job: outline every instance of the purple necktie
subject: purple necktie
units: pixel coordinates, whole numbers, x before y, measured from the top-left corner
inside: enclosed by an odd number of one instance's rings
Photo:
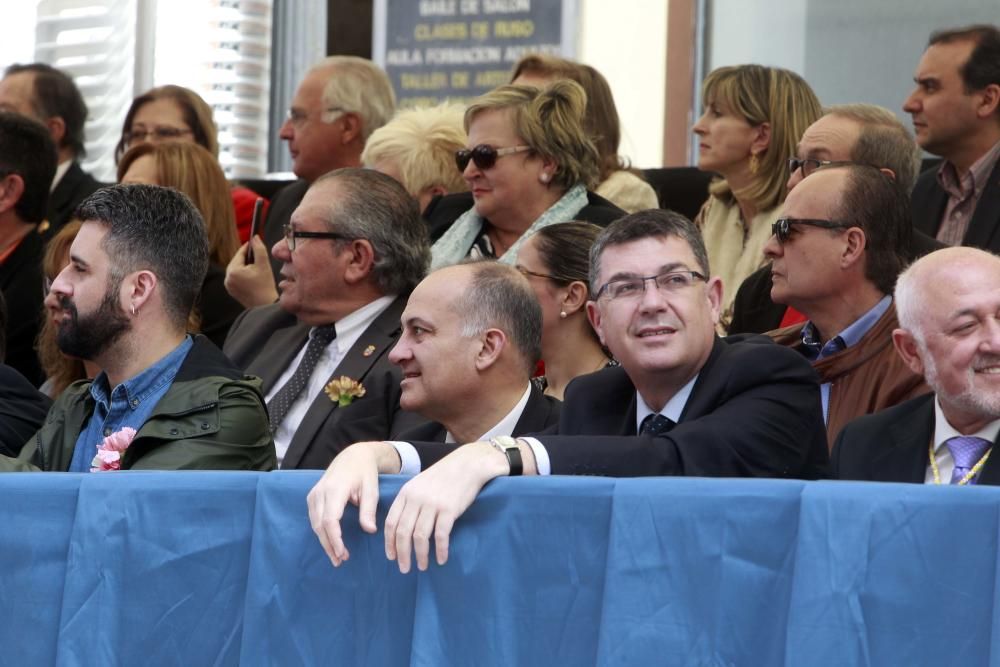
[[[951,479],[950,484],[956,484],[965,477],[991,446],[991,442],[982,438],[970,436],[961,436],[951,438],[945,441],[954,461],[954,468]],[[978,474],[969,480],[968,484],[976,484]]]

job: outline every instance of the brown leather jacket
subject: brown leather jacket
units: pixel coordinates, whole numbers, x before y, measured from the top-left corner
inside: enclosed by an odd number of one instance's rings
[[[827,416],[828,447],[832,447],[841,429],[852,419],[899,404],[911,398],[930,392],[922,376],[913,373],[895,351],[891,337],[892,331],[899,326],[894,307],[892,304],[869,331],[852,347],[812,363],[823,383],[831,383]],[[802,346],[801,333],[804,322],[767,333],[777,343],[796,349]]]

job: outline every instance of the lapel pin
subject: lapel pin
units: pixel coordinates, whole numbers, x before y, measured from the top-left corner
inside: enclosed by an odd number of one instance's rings
[[[376,347],[373,345],[368,345],[363,352],[363,356],[366,357],[370,357],[375,351]]]

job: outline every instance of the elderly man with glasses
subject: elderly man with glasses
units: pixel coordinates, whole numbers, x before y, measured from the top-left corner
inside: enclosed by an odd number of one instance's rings
[[[423,420],[399,408],[401,374],[386,355],[400,335],[400,317],[409,294],[425,275],[430,257],[427,233],[414,201],[396,180],[372,170],[349,167],[323,175],[310,187],[272,251],[282,263],[279,302],[249,310],[234,323],[223,348],[228,356],[248,372],[261,377],[281,468],[324,468],[344,446],[361,439],[386,438]]]
[[[909,198],[900,186],[877,168],[847,163],[822,166],[788,193],[783,217],[776,221],[764,252],[771,261],[772,299],[804,314],[809,320],[770,333],[776,341],[795,349],[812,362],[822,381],[821,394],[829,441],[832,445],[843,426],[852,419],[896,404],[927,391],[922,376],[913,372],[892,349],[892,332],[898,325],[891,295],[897,277],[907,261],[903,249],[910,247],[911,232]]]
[[[428,566],[429,536],[434,536],[438,564],[446,561],[451,526],[489,480],[502,475],[589,474],[611,476],[676,475],[731,477],[815,478],[825,474],[827,457],[816,375],[803,357],[760,336],[749,341],[721,339],[715,334],[722,294],[721,280],[710,277],[707,254],[699,232],[683,215],[654,209],[629,215],[611,224],[596,240],[591,253],[589,317],[600,338],[622,365],[577,378],[568,387],[556,432],[529,437],[498,437],[457,447],[444,444],[362,442],[343,451],[308,497],[312,526],[335,566],[350,556],[339,525],[347,501],[360,504],[361,528],[374,533],[378,473],[399,473],[411,447],[425,470],[405,485],[387,515],[385,535],[387,554],[408,572],[413,552],[420,570]],[[448,446],[455,451],[429,466]]]

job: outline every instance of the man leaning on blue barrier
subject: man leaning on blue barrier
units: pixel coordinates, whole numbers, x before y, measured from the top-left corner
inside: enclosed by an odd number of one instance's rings
[[[591,252],[591,296],[587,312],[600,338],[622,365],[579,378],[569,385],[557,430],[531,438],[501,438],[454,447],[454,451],[404,485],[388,513],[385,534],[386,552],[404,572],[410,569],[411,550],[421,570],[427,567],[430,537],[434,538],[438,564],[447,561],[449,535],[454,522],[474,500],[484,484],[498,476],[524,474],[593,474],[609,476],[666,475],[815,478],[825,474],[827,455],[817,375],[803,356],[760,337],[747,340],[717,338],[715,333],[722,293],[721,281],[711,277],[701,234],[684,216],[660,210],[635,213],[613,223],[597,238]],[[361,528],[374,533],[379,473],[418,472],[400,468],[406,446],[415,449],[423,467],[443,445],[374,442],[354,444],[338,456],[308,497],[311,525],[335,566],[349,558],[339,523],[348,501],[359,505]]]
[[[17,458],[0,457],[0,470],[93,471],[129,469],[231,469],[270,470],[276,462],[259,380],[248,378],[204,337],[187,335],[186,325],[208,267],[208,244],[203,219],[188,198],[175,190],[145,185],[118,185],[98,191],[82,203],[75,213],[83,224],[70,249],[70,264],[55,278],[45,303],[57,325],[57,342],[64,354],[94,362],[102,370],[93,381],[80,381],[68,387],[54,404],[40,430],[25,444]]]

